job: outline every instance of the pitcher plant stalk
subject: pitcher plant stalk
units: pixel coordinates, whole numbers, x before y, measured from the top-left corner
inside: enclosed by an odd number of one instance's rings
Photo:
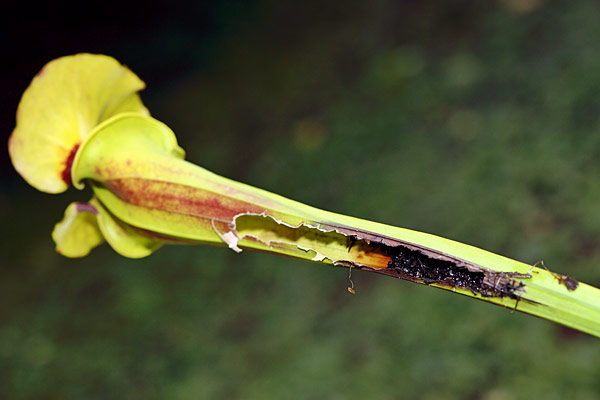
[[[186,160],[173,132],[164,124],[150,116],[137,93],[146,86],[135,74],[112,58],[104,55],[78,54],[57,59],[47,64],[34,79],[23,95],[18,107],[16,127],[9,140],[9,152],[14,167],[29,184],[44,192],[61,193],[71,185],[80,190],[88,184],[94,193],[90,201],[70,204],[51,234],[58,252],[68,257],[82,257],[105,240],[122,256],[137,258],[148,256],[164,244],[213,244],[226,246],[238,253],[245,249],[278,254],[322,264],[370,271],[443,289],[547,319],[600,337],[600,290],[569,277],[549,271],[540,265],[529,265],[461,243],[429,234],[368,221],[321,210],[215,174]]]

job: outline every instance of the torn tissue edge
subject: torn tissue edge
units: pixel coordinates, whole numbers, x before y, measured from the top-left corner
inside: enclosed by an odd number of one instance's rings
[[[315,256],[311,260],[316,262],[320,262],[327,260],[334,263],[330,258],[319,252],[313,249],[300,246],[294,243],[290,243],[281,241],[272,241],[266,242],[255,236],[250,235],[246,235],[240,238],[238,233],[236,223],[238,217],[245,216],[254,216],[266,218],[270,218],[279,225],[285,226],[293,229],[297,229],[302,227],[306,227],[310,229],[316,229],[322,232],[326,233],[330,232],[309,224],[303,223],[296,225],[292,225],[273,217],[265,212],[261,213],[256,213],[246,212],[235,215],[230,223],[233,227],[233,229],[222,235],[216,228],[213,221],[211,221],[214,230],[230,248],[238,253],[242,251],[237,245],[238,242],[246,238],[250,238],[263,244],[272,249],[276,244],[292,246],[294,246],[298,249],[307,252],[314,252]]]
[[[367,245],[385,249],[404,248],[410,251],[416,251],[431,259],[449,262],[457,268],[463,268],[473,273],[481,273],[483,277],[483,284],[492,289],[485,291],[479,289],[478,293],[485,297],[503,297],[507,295],[513,298],[525,289],[524,285],[513,280],[516,278],[531,278],[531,275],[514,272],[506,272],[496,271],[442,252],[390,237],[371,232],[359,230],[351,227],[331,225],[324,223],[316,223],[312,224],[305,222],[293,225],[280,220],[265,212],[260,213],[244,212],[234,216],[229,225],[232,229],[224,234],[220,233],[213,224],[215,231],[230,248],[237,252],[242,251],[237,245],[239,241],[248,238],[259,242],[272,249],[279,247],[291,246],[306,252],[312,251],[316,254],[311,261],[320,262],[327,260],[336,266],[352,267],[373,269],[378,272],[385,273],[395,267],[389,266],[382,270],[348,260],[340,259],[333,259],[311,248],[306,248],[292,242],[284,241],[266,241],[252,235],[240,236],[237,230],[237,218],[244,216],[269,218],[277,224],[293,229],[304,228],[313,229],[325,233],[336,233],[348,238],[353,238],[364,241]],[[506,294],[499,288],[506,286],[511,290]],[[407,276],[403,279],[415,280],[416,277]],[[423,281],[427,284],[436,283]],[[443,281],[437,282],[444,285]]]
[[[242,252],[242,249],[237,246],[240,239],[235,232],[235,230],[231,231],[231,230],[223,234],[216,227],[213,220],[211,220],[211,224],[213,229],[222,240],[227,244],[229,248],[238,253]],[[234,220],[235,222],[235,217]]]
[[[319,262],[323,261],[327,259],[332,262],[334,261],[330,259],[316,250],[299,246],[293,243],[289,243],[280,241],[272,241],[266,242],[257,237],[249,235],[245,235],[244,237],[240,238],[237,232],[236,221],[239,216],[256,216],[273,219],[278,224],[294,229],[304,226],[310,228],[319,229],[316,227],[303,223],[296,226],[291,225],[277,219],[266,213],[241,213],[234,216],[232,221],[230,223],[233,227],[233,229],[225,233],[221,233],[216,227],[213,219],[211,222],[212,227],[215,232],[227,245],[231,249],[237,253],[242,252],[242,249],[237,245],[239,241],[247,238],[251,238],[271,248],[273,247],[273,244],[289,245],[297,247],[300,250],[307,252],[311,251],[315,253],[315,255],[312,259],[312,261]],[[320,230],[326,232],[328,231]]]

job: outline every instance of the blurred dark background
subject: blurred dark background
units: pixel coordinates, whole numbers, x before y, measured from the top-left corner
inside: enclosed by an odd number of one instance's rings
[[[433,233],[475,245],[531,264],[543,258],[547,267],[600,286],[600,91],[600,3],[593,0],[568,1],[514,0],[484,2],[473,0],[303,2],[247,1],[78,3],[33,5],[24,2],[6,5],[2,18],[1,123],[5,141],[14,127],[14,114],[21,94],[37,71],[52,58],[79,52],[109,53],[136,72],[148,85],[142,97],[154,116],[174,129],[190,160],[213,171],[325,209]],[[6,150],[1,153],[0,216],[2,220],[0,283],[0,399],[266,399],[293,398],[320,399],[596,399],[600,397],[600,348],[596,339],[538,319],[434,289],[371,274],[353,273],[357,296],[347,294],[347,271],[266,255],[208,247],[165,247],[145,260],[122,259],[105,244],[80,261],[56,255],[49,234],[70,200],[86,200],[90,194],[72,190],[60,196],[45,195],[29,187],[13,170]]]

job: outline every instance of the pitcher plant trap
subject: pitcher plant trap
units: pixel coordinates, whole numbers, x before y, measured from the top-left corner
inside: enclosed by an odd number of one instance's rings
[[[185,154],[170,127],[150,116],[138,93],[146,86],[134,73],[114,59],[106,55],[79,54],[52,60],[38,73],[24,93],[18,107],[15,127],[8,144],[11,160],[18,173],[32,186],[46,193],[62,193],[72,185],[79,190],[88,185],[94,194],[88,201],[71,203],[52,232],[57,252],[68,257],[82,257],[105,241],[122,256],[136,258],[146,257],[165,244],[213,244],[226,246],[238,253],[246,249],[282,255],[327,265],[373,272],[447,290],[546,319],[600,337],[600,290],[564,275],[549,271],[542,265],[530,265],[461,243],[429,234],[382,224],[321,210],[248,185],[219,176],[184,159]]]

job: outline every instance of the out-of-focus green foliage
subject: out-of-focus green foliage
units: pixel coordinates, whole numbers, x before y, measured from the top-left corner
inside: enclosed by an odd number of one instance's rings
[[[151,87],[146,102],[155,115],[174,129],[189,159],[216,172],[327,209],[442,235],[531,263],[543,258],[549,267],[596,286],[600,284],[600,58],[600,5],[593,1],[557,2],[507,0],[483,6],[478,2],[369,2],[341,5],[258,3],[246,19],[238,17],[223,33],[206,68],[162,90]],[[124,260],[106,247],[81,260],[66,260],[55,254],[47,232],[63,211],[65,197],[56,199],[30,191],[10,198],[4,206],[2,251],[5,259],[0,278],[0,398],[196,398],[249,399],[282,398],[337,399],[367,398],[596,399],[600,394],[600,351],[596,340],[529,317],[409,283],[354,272],[357,296],[347,295],[347,272],[265,255],[233,252],[221,248],[165,247],[146,260]],[[28,223],[31,208],[38,212],[43,199],[49,214]],[[69,193],[75,199],[88,199],[81,193]]]

